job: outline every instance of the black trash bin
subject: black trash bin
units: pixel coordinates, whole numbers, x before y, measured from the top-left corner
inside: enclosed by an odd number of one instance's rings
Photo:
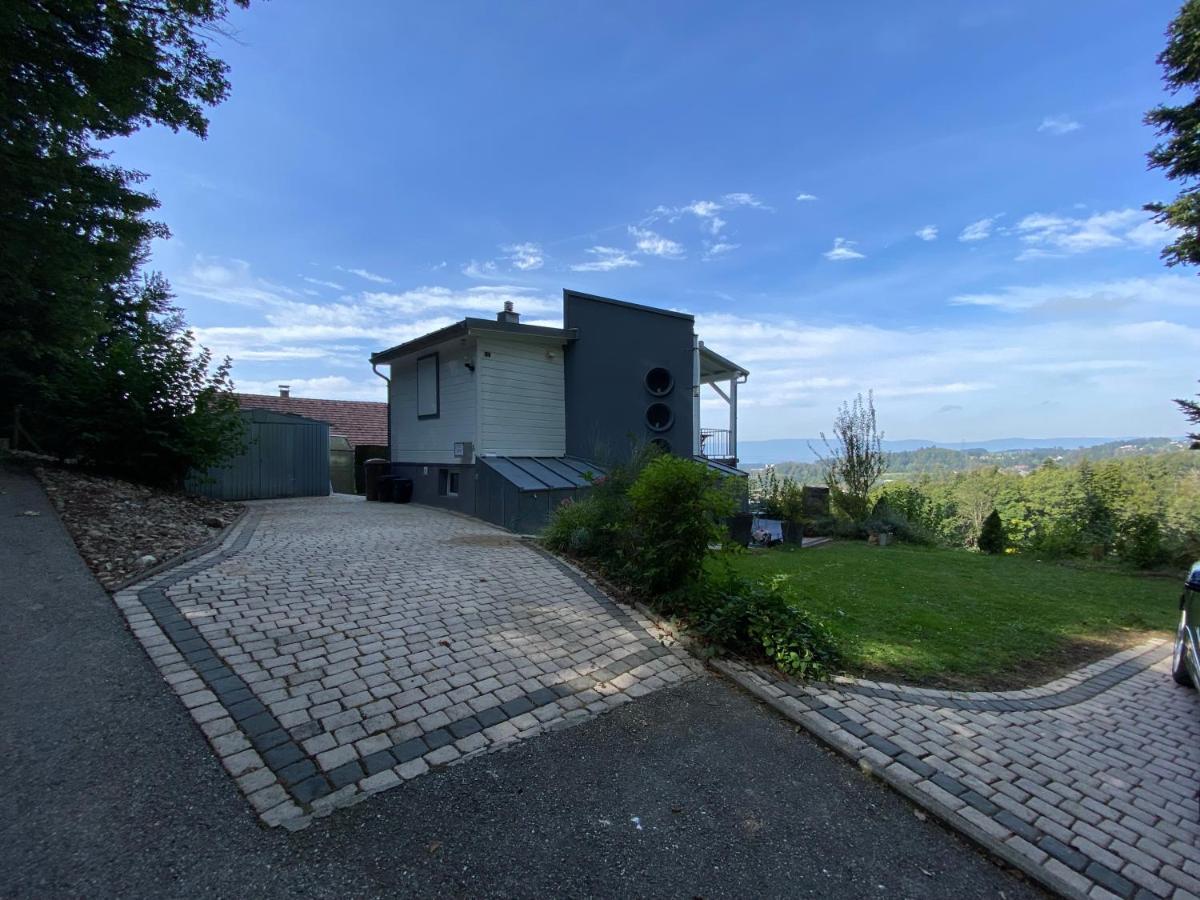
[[[373,458],[364,462],[364,477],[366,500],[371,501],[376,501],[380,499],[378,492],[379,479],[385,476],[390,464],[386,459]]]
[[[413,495],[414,483],[412,479],[397,477],[391,477],[392,502],[399,503],[407,503],[411,502]]]
[[[396,476],[384,475],[377,479],[377,499],[381,502],[392,502],[394,498],[395,483],[399,480]]]

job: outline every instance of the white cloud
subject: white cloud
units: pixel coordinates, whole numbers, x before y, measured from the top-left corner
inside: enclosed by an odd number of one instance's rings
[[[723,195],[723,201],[729,206],[744,206],[767,210],[771,209],[753,194],[746,192],[733,192]]]
[[[615,269],[640,266],[640,262],[630,256],[622,249],[598,245],[584,251],[596,258],[588,261],[571,265],[571,270],[579,272],[598,271],[610,271]]]
[[[822,254],[825,258],[832,261],[845,261],[865,258],[864,254],[852,248],[858,243],[841,237],[835,237],[832,249]]]
[[[1164,244],[1169,238],[1169,229],[1153,221],[1144,211],[1128,208],[1098,213],[1085,217],[1070,217],[1040,213],[1027,215],[1016,224],[1015,229],[1025,247],[1017,259],[1022,260],[1073,255],[1100,249],[1127,247],[1151,247]]]
[[[699,200],[680,208],[680,212],[691,214],[701,220],[702,226],[711,234],[716,235],[728,224],[717,213],[724,207],[713,201]]]
[[[927,225],[916,231],[915,235],[922,240],[928,242],[938,240],[938,227],[935,225]]]
[[[635,226],[629,226],[628,232],[635,239],[638,252],[648,255],[671,259],[682,259],[685,255],[683,246],[678,242],[664,237],[651,230]]]
[[[800,193],[796,195],[795,200],[801,202],[816,201],[819,197],[810,193]]]
[[[1160,310],[1136,308],[1123,311],[1132,319],[1115,323],[1109,315],[1061,320],[1015,318],[950,326],[888,327],[866,323],[825,325],[785,318],[698,313],[696,331],[713,350],[751,369],[750,379],[739,391],[742,439],[810,436],[828,427],[839,402],[874,388],[882,427],[890,436],[956,441],[1018,435],[1036,437],[1070,434],[1174,434],[1180,429],[1169,398],[1191,392],[1193,375],[1179,370],[1179,355],[1200,352],[1200,328],[1175,322]],[[701,421],[720,427],[723,404],[704,404]],[[947,406],[962,407],[946,417]]]
[[[1045,116],[1036,131],[1058,136],[1064,135],[1078,130],[1082,127],[1079,122],[1065,115]]]
[[[986,239],[991,236],[992,227],[999,216],[981,218],[965,227],[958,237],[958,240],[964,242],[973,242]]]
[[[289,384],[291,396],[327,399],[344,399],[386,402],[386,384],[376,376],[355,380],[342,376],[329,376],[310,378],[282,376],[278,379],[238,381],[236,387],[239,392],[272,395],[276,394],[280,383]]]
[[[496,278],[498,275],[498,266],[493,260],[477,261],[473,259],[462,268],[462,274],[470,278],[487,280]]]
[[[541,268],[544,262],[541,248],[537,243],[525,242],[501,247],[502,251],[508,254],[508,258],[514,268],[523,271],[529,271]]]
[[[336,282],[314,278],[307,276],[299,276],[307,283],[340,291],[345,290],[344,286]]]
[[[1076,284],[1043,284],[1028,286],[1009,286],[993,292],[956,295],[950,298],[951,305],[987,307],[1006,312],[1036,311],[1058,315],[1093,314],[1125,308],[1179,307],[1200,309],[1200,280],[1192,276],[1165,274],[1158,276]]]
[[[721,256],[734,250],[740,247],[740,244],[723,241],[716,241],[714,242],[706,242],[703,259],[708,260]]]
[[[383,284],[388,284],[393,282],[390,278],[372,272],[361,268],[345,268],[341,266],[334,267],[339,271],[355,275],[363,279],[374,283]]]

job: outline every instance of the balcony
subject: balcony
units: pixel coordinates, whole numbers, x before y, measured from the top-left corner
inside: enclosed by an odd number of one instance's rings
[[[736,469],[738,464],[737,437],[737,400],[739,384],[744,383],[749,374],[747,370],[707,348],[702,341],[696,340],[696,383],[698,387],[694,402],[694,454],[700,458]],[[700,426],[700,390],[705,384],[728,405],[727,428],[711,428]]]
[[[729,429],[718,429],[701,427],[700,432],[700,456],[727,466],[736,467],[737,463],[737,457],[733,445],[733,432]]]

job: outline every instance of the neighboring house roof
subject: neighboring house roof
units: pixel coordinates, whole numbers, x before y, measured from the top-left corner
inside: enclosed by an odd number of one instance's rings
[[[373,363],[386,363],[398,358],[427,348],[457,337],[486,332],[522,337],[550,338],[565,341],[574,338],[574,330],[529,325],[469,317],[454,324],[385,350],[372,354],[369,360]]]
[[[384,446],[388,443],[387,420],[388,403],[380,402],[337,400],[237,393],[236,397],[242,409],[267,409],[275,412],[301,416],[329,423],[331,435],[345,437],[354,445],[373,445]]]

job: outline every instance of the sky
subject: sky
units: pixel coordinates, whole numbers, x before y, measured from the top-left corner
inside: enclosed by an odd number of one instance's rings
[[[510,298],[527,323],[559,324],[563,287],[690,312],[705,343],[752,372],[738,394],[741,439],[805,437],[827,430],[840,403],[871,389],[886,437],[954,441],[1006,437],[1179,435],[1187,428],[1170,399],[1195,394],[1200,346],[1200,279],[1194,270],[1164,267],[1158,255],[1168,236],[1140,207],[1173,196],[1174,186],[1144,164],[1155,137],[1141,117],[1166,97],[1155,60],[1179,3],[1159,0],[864,2],[854,4],[569,2],[336,3],[277,0],[234,11],[215,52],[231,65],[232,96],[211,112],[207,140],[154,127],[112,144],[115,162],[143,171],[173,237],[154,246],[152,265],[167,275],[201,343],[232,359],[238,390],[272,393],[284,382],[299,396],[385,400],[384,384],[366,362],[369,354],[471,315],[489,317]],[[721,428],[724,403],[711,393],[703,405],[703,424]]]

